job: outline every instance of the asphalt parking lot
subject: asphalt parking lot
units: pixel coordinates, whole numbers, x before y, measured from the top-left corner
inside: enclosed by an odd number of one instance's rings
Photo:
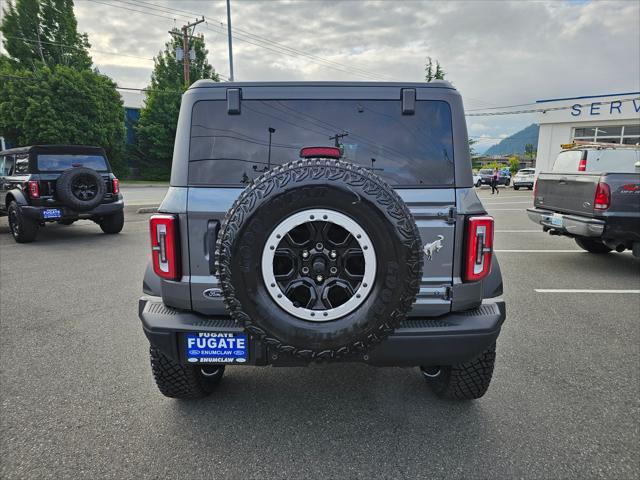
[[[597,256],[583,252],[570,239],[547,236],[528,220],[523,209],[531,203],[531,192],[505,189],[493,197],[485,187],[479,193],[496,221],[496,249],[504,277],[508,316],[498,343],[498,359],[492,385],[485,397],[473,403],[442,402],[430,392],[417,370],[348,364],[286,369],[231,367],[217,391],[205,400],[182,402],[161,397],[152,381],[146,343],[137,318],[137,300],[148,253],[147,215],[129,213],[123,234],[104,236],[96,225],[83,221],[70,226],[47,226],[34,244],[16,245],[9,235],[6,219],[0,219],[0,381],[0,478],[339,478],[637,478],[639,470],[640,295],[627,291],[640,289],[640,262],[628,253]],[[615,293],[596,293],[592,290],[619,290]],[[585,292],[558,293],[567,289]]]

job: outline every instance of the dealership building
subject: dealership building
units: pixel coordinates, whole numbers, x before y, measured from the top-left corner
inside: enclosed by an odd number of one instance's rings
[[[539,130],[536,164],[536,171],[550,170],[558,154],[561,150],[561,145],[570,143],[574,140],[579,140],[623,144],[640,144],[640,92],[625,93],[542,100],[537,101]]]

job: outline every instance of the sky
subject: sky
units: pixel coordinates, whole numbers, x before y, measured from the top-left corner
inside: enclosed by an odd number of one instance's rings
[[[461,91],[467,111],[499,106],[528,103],[541,99],[640,91],[640,0],[604,1],[392,1],[284,1],[271,0],[251,1],[231,0],[235,80],[244,81],[295,80],[384,80],[423,81],[425,59],[429,56],[440,61],[447,78]],[[225,0],[75,0],[75,8],[80,31],[89,33],[93,61],[100,71],[110,76],[121,86],[142,88],[148,84],[153,60],[169,37],[168,30],[201,16],[207,19],[195,31],[204,34],[209,53],[209,61],[226,79],[229,75]],[[535,114],[468,118],[469,135],[480,140],[479,151],[534,122]]]

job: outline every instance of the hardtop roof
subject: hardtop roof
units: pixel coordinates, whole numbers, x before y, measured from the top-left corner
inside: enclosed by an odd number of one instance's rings
[[[204,79],[194,82],[188,89],[207,88],[229,88],[252,87],[306,87],[337,87],[341,88],[346,87],[360,87],[364,88],[369,87],[410,88],[443,88],[456,90],[454,86],[449,82],[444,80],[436,80],[429,82],[378,82],[356,81],[279,81],[235,82],[216,82],[210,79]]]
[[[84,153],[98,153],[105,155],[105,151],[102,147],[85,145],[52,144],[51,144],[47,144],[43,145],[35,145],[11,148],[0,152],[0,155],[33,152],[53,152]]]

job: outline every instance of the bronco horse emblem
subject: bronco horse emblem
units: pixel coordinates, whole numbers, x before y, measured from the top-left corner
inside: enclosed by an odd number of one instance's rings
[[[443,244],[444,236],[442,235],[438,235],[438,238],[434,241],[425,245],[423,249],[427,260],[431,261],[434,253],[439,252],[443,248]]]

